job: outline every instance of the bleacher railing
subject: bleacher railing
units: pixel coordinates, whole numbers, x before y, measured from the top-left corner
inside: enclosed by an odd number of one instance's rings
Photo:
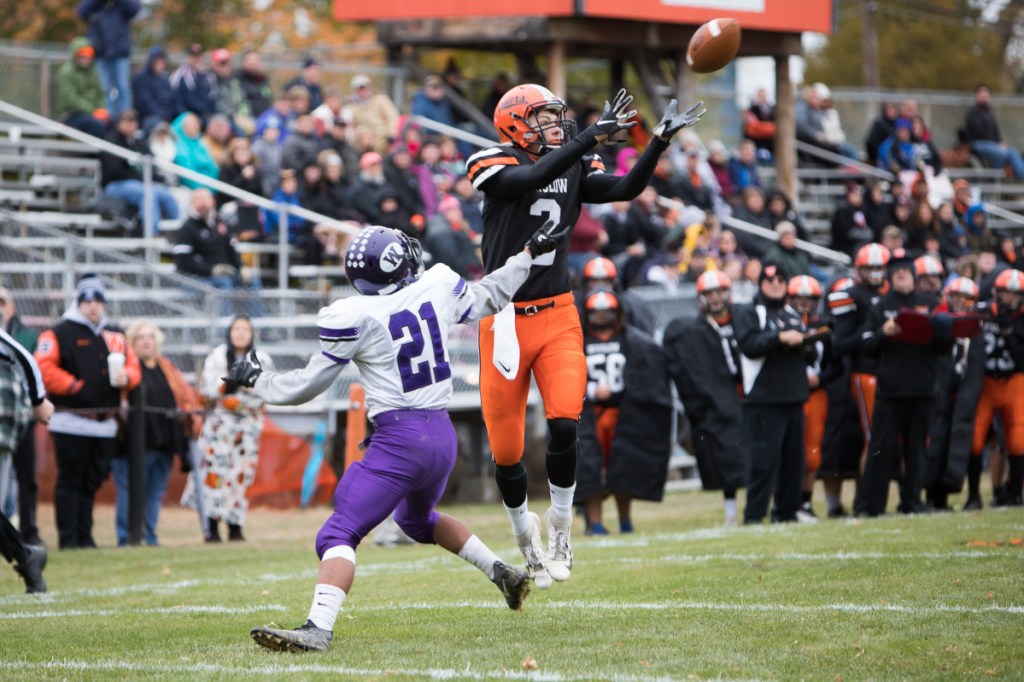
[[[24,121],[86,144],[98,150],[121,158],[143,168],[144,197],[141,212],[143,216],[143,237],[150,241],[157,231],[152,211],[153,203],[154,169],[188,180],[239,200],[277,213],[279,218],[278,243],[278,289],[286,289],[288,285],[289,250],[287,228],[289,215],[295,215],[314,224],[324,225],[353,235],[359,231],[350,223],[337,220],[301,207],[272,201],[181,166],[146,155],[142,155],[11,104],[0,99],[0,111]]]

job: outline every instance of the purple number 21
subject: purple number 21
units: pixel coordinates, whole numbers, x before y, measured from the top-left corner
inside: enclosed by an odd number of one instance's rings
[[[400,345],[397,359],[404,393],[407,393],[450,378],[451,370],[445,359],[444,341],[436,315],[432,304],[428,301],[421,305],[417,314],[409,310],[403,310],[392,315],[389,322],[389,329],[393,340],[397,341],[405,337],[405,331],[408,330],[409,339]],[[413,365],[414,360],[423,352],[425,341],[421,326],[421,320],[426,322],[429,332],[434,362],[433,369],[427,359]]]

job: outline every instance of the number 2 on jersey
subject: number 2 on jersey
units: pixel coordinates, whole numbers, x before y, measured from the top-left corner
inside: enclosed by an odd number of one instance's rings
[[[394,341],[406,339],[400,346],[397,360],[404,393],[408,393],[451,378],[451,369],[445,358],[444,339],[432,304],[428,301],[421,305],[417,314],[409,310],[403,310],[392,315],[389,321],[389,330]],[[433,368],[428,358],[414,364],[424,351],[425,341],[422,325],[425,321],[428,330],[433,358]]]
[[[548,198],[538,198],[530,207],[530,214],[536,216],[542,217],[546,214],[548,218],[554,222],[556,226],[561,226],[561,207],[555,200]],[[533,266],[551,266],[554,262],[555,256],[555,252],[553,251],[536,258],[533,262]]]

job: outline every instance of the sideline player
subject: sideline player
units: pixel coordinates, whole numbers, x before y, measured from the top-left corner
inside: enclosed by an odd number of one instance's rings
[[[587,374],[579,319],[570,288],[567,244],[537,261],[526,282],[499,315],[481,320],[480,337],[482,410],[496,470],[494,475],[518,545],[538,588],[548,588],[553,580],[568,580],[572,566],[570,535],[578,453],[577,427],[586,388]],[[484,194],[482,251],[486,271],[491,272],[522,247],[523,241],[548,219],[560,225],[575,226],[582,204],[632,200],[645,188],[663,151],[678,131],[696,124],[705,111],[701,102],[679,115],[673,99],[655,130],[649,145],[629,173],[618,178],[604,173],[603,162],[591,152],[597,143],[636,125],[631,96],[621,89],[595,123],[576,136],[575,122],[566,118],[566,102],[542,86],[528,83],[507,91],[495,108],[494,123],[503,144],[481,150],[468,159],[468,174],[474,186]],[[552,504],[545,514],[548,545],[546,553],[541,543],[539,518],[527,508],[527,476],[523,461],[526,406],[532,371],[543,399],[550,435],[545,462]]]
[[[473,322],[503,307],[526,279],[535,255],[550,252],[569,236],[568,227],[553,235],[550,220],[529,239],[526,247],[477,284],[468,284],[448,267],[440,264],[423,274],[419,241],[391,229],[374,225],[363,230],[350,242],[345,259],[346,275],[362,295],[339,300],[321,310],[317,318],[321,348],[302,369],[285,372],[263,372],[255,353],[233,366],[225,382],[249,387],[269,404],[302,404],[326,390],[350,361],[358,367],[367,397],[368,415],[375,428],[363,460],[351,465],[335,491],[335,509],[317,535],[316,550],[321,562],[313,601],[306,624],[296,629],[255,627],[250,634],[259,645],[281,651],[324,651],[329,648],[337,615],[354,579],[356,547],[369,532],[392,513],[401,530],[418,542],[437,544],[479,568],[500,588],[509,607],[518,611],[529,589],[528,575],[505,564],[458,519],[433,510],[444,491],[457,454],[457,439],[446,408],[453,392],[447,345],[448,333],[455,324]]]

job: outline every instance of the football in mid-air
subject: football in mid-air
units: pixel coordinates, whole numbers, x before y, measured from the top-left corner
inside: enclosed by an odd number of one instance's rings
[[[695,73],[712,73],[725,67],[736,55],[740,46],[741,32],[739,21],[731,18],[718,18],[709,21],[699,27],[690,40],[687,51],[687,63]]]

